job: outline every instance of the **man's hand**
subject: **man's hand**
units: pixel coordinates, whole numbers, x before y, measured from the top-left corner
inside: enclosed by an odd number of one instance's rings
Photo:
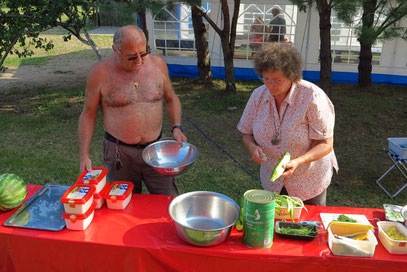
[[[267,157],[266,156],[262,150],[260,146],[255,145],[250,151],[253,161],[259,164],[261,164],[267,161]]]
[[[85,170],[90,171],[92,170],[92,163],[90,159],[88,158],[84,159],[81,159],[80,162],[80,173],[83,173]]]
[[[173,136],[176,141],[181,145],[182,145],[182,142],[187,142],[187,138],[183,133],[180,128],[175,128],[173,131]]]

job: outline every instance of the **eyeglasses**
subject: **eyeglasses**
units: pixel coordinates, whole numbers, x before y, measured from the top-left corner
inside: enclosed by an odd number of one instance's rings
[[[146,52],[137,53],[133,56],[126,59],[129,61],[134,61],[138,59],[140,55],[140,58],[142,58],[146,57],[149,53],[148,51],[144,51]],[[122,52],[119,49],[118,52],[123,56],[124,56]]]
[[[260,78],[258,79],[264,83],[269,83],[274,85],[278,85],[283,81],[279,79],[277,80],[273,80],[265,79],[261,76],[257,77]]]
[[[144,58],[145,57],[150,53],[146,51],[147,52],[137,53],[139,54],[128,58],[127,60],[129,61],[133,61],[137,60],[140,55],[140,58]]]

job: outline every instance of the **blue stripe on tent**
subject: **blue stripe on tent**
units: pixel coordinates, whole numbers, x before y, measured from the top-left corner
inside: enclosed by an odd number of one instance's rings
[[[168,64],[169,72],[170,76],[185,77],[199,77],[197,66],[193,65],[188,65]],[[407,85],[407,76],[394,75],[382,74],[372,74],[372,83],[382,84],[403,85]],[[344,72],[332,72],[332,83],[358,83],[358,73]],[[235,72],[234,72],[236,80],[257,80],[258,76],[255,72],[253,68],[235,68]],[[303,79],[313,82],[319,82],[319,71],[303,71]],[[213,77],[219,79],[223,79],[225,76],[224,67],[211,67],[212,71]]]

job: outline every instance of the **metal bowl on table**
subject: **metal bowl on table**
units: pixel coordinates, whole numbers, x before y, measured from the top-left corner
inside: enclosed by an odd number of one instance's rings
[[[185,170],[198,158],[199,152],[195,146],[187,142],[182,142],[182,145],[178,144],[178,142],[174,140],[162,140],[153,143],[149,145],[143,150],[142,157],[145,162],[149,165],[153,167],[156,171],[164,175],[172,176],[181,174]]]
[[[237,203],[230,198],[222,194],[208,191],[196,191],[180,195],[173,199],[169,206],[169,215],[174,221],[177,233],[181,239],[195,246],[207,247],[216,245],[222,243],[229,237],[232,227],[240,216],[240,209]]]

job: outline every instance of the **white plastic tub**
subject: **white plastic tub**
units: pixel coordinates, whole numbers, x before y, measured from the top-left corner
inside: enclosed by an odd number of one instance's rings
[[[332,225],[328,229],[328,241],[329,247],[334,255],[344,256],[367,257],[372,257],[374,254],[376,246],[378,243],[374,233],[370,230],[367,231],[367,238],[363,240],[356,240],[349,238],[336,238],[333,234],[344,235],[341,233],[352,233],[358,230],[352,230],[353,226],[349,224],[349,229],[350,230],[346,231],[345,226],[340,226],[336,230],[332,230]],[[357,227],[355,223],[355,228]]]
[[[404,226],[404,225],[398,222],[393,222],[381,221],[377,223],[379,230],[379,239],[388,252],[392,254],[407,254],[407,241],[403,241],[395,240],[391,239],[385,232],[386,231],[392,226],[395,226],[398,231],[402,233],[406,238],[407,236],[407,230]]]
[[[281,206],[279,211],[278,213],[276,209],[275,218],[275,219],[284,220],[291,220],[291,216],[289,212],[287,207]],[[294,219],[299,219],[301,215],[302,207],[294,207]],[[291,197],[298,200],[303,204],[302,200],[296,197]]]
[[[96,194],[101,192],[101,190],[105,187],[106,181],[107,169],[102,167],[98,167],[100,168],[92,168],[92,171],[89,171],[85,170],[79,177],[76,182],[77,184],[90,185],[91,185],[95,186],[96,192],[95,191]]]
[[[104,198],[106,199],[107,205],[109,209],[122,210],[126,208],[130,201],[132,196],[132,192],[134,185],[134,184],[130,182],[118,181],[113,183],[112,183],[105,193]]]
[[[407,138],[388,138],[388,142],[389,144],[388,148],[400,157],[400,159],[404,159],[403,160],[407,159]]]
[[[105,201],[104,195],[107,190],[108,189],[110,185],[109,182],[106,182],[105,187],[98,193],[94,195],[94,201],[97,203],[96,208],[97,209],[99,209],[104,205]]]
[[[74,230],[85,230],[89,225],[93,219],[94,215],[94,212],[97,204],[98,203],[94,202],[93,203],[89,209],[83,214],[69,214],[65,212],[64,212],[62,216],[65,220],[67,229]]]
[[[84,185],[74,184],[65,192],[61,198],[61,202],[63,203],[64,207],[66,213],[71,214],[83,214],[88,211],[93,202],[93,199],[95,191],[95,187],[91,185]]]

